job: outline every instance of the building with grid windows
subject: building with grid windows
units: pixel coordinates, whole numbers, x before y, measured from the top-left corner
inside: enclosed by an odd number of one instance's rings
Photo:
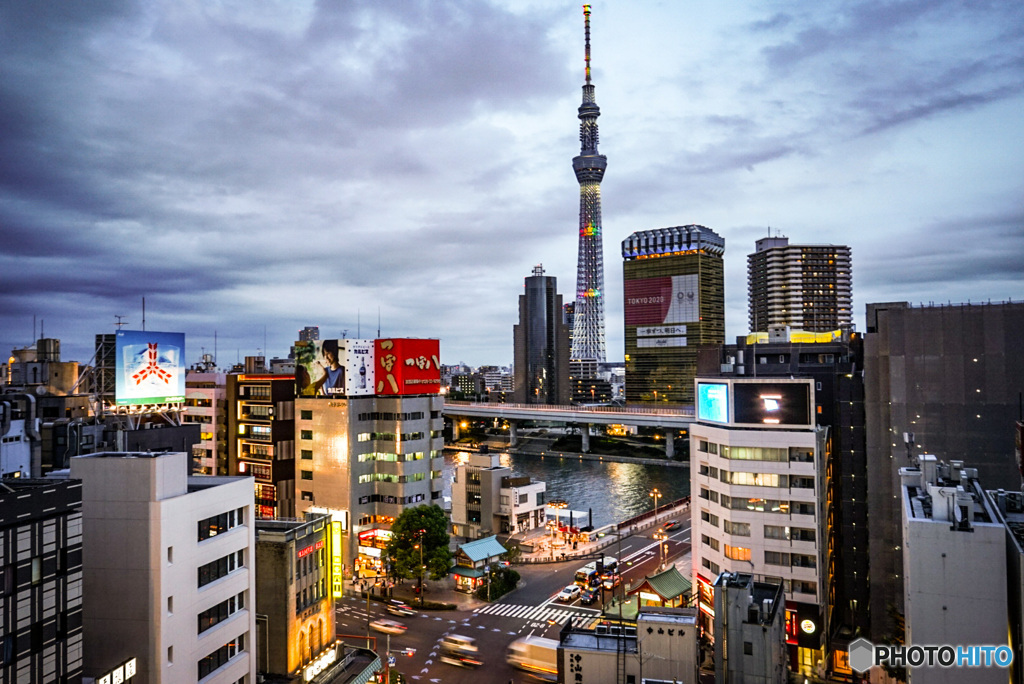
[[[696,374],[698,345],[724,344],[725,328],[724,303],[724,239],[708,228],[696,225],[687,225],[633,233],[622,242],[625,332],[625,397],[627,403],[639,403],[680,405],[693,403],[693,381]]]
[[[82,619],[82,539],[81,486],[80,482],[21,478],[0,479],[0,681],[26,683],[79,681],[82,674],[83,644]]]
[[[227,474],[253,477],[257,518],[295,517],[295,425],[294,416],[295,382],[294,376],[282,375],[238,373],[227,375],[228,417],[227,444]]]
[[[816,426],[815,384],[812,379],[736,379],[700,377],[696,382],[696,422],[691,426],[692,558],[694,581],[703,625],[715,637],[715,580],[721,572],[752,574],[765,581],[782,584],[785,603],[789,658],[793,671],[811,675],[825,665],[826,603],[826,473],[829,428]]]
[[[84,632],[83,675],[97,678],[131,662],[136,684],[149,683],[255,684],[255,640],[254,505],[252,483],[248,477],[188,476],[190,453],[106,452],[71,458],[70,477],[82,483]]]
[[[773,327],[788,326],[794,329],[818,332],[834,330],[852,324],[852,283],[851,250],[847,245],[790,245],[788,237],[764,237],[756,241],[754,253],[748,255],[748,317],[751,331],[766,331]]]

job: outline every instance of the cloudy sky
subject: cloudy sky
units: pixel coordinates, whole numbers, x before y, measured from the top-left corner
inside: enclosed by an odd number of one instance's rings
[[[33,343],[33,324],[61,340],[64,360],[89,361],[95,333],[112,332],[119,314],[131,329],[141,328],[144,296],[147,329],[186,332],[190,364],[216,346],[221,367],[260,350],[283,357],[302,326],[319,325],[322,337],[375,337],[379,315],[384,336],[439,337],[444,363],[510,364],[518,295],[534,264],[542,263],[568,301],[575,289],[578,193],[570,159],[579,152],[577,111],[583,79],[583,17],[579,2],[450,0],[72,2],[0,1],[0,352]],[[592,21],[593,72],[608,170],[602,187],[609,361],[623,357],[620,241],[634,231],[698,222],[726,238],[727,338],[747,333],[745,258],[770,227],[797,242],[849,244],[853,250],[856,324],[863,330],[864,303],[875,301],[951,302],[1024,299],[1024,4],[1020,0],[962,1],[594,1]]]

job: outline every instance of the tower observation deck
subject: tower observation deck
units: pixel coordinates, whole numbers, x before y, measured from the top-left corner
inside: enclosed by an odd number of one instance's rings
[[[601,112],[595,101],[595,89],[591,81],[590,56],[590,5],[584,5],[585,27],[585,83],[583,87],[582,103],[579,108],[581,153],[573,159],[573,168],[580,187],[579,238],[576,298],[573,326],[573,335],[570,356],[573,361],[604,362],[606,358],[604,300],[604,277],[600,186],[607,164],[606,157],[598,153],[598,118]]]

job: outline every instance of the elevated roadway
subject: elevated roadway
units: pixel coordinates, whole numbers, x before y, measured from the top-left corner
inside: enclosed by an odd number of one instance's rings
[[[515,446],[517,441],[516,428],[517,421],[544,421],[588,426],[592,424],[618,424],[662,428],[669,434],[679,429],[688,427],[695,420],[693,406],[683,406],[668,408],[563,405],[480,403],[445,400],[443,415],[453,418],[469,417],[508,420],[510,427],[510,445]],[[584,453],[589,451],[589,430],[582,431]],[[458,439],[458,420],[453,420],[454,438]],[[672,457],[671,450],[672,439],[666,440],[668,456]]]

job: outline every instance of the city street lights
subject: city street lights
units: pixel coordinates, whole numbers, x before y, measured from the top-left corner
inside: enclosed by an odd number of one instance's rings
[[[658,540],[659,544],[661,564],[659,566],[659,570],[664,569],[666,561],[667,541],[667,533],[663,530],[658,530],[653,537]]]
[[[657,523],[658,517],[658,509],[659,501],[662,496],[662,494],[659,489],[655,488],[648,495],[653,498],[655,503],[655,523]]]
[[[421,607],[424,605],[423,588],[423,572],[424,568],[423,559],[423,536],[426,530],[420,530],[419,532],[420,542],[413,547],[419,550],[420,557],[419,570],[419,595]]]

